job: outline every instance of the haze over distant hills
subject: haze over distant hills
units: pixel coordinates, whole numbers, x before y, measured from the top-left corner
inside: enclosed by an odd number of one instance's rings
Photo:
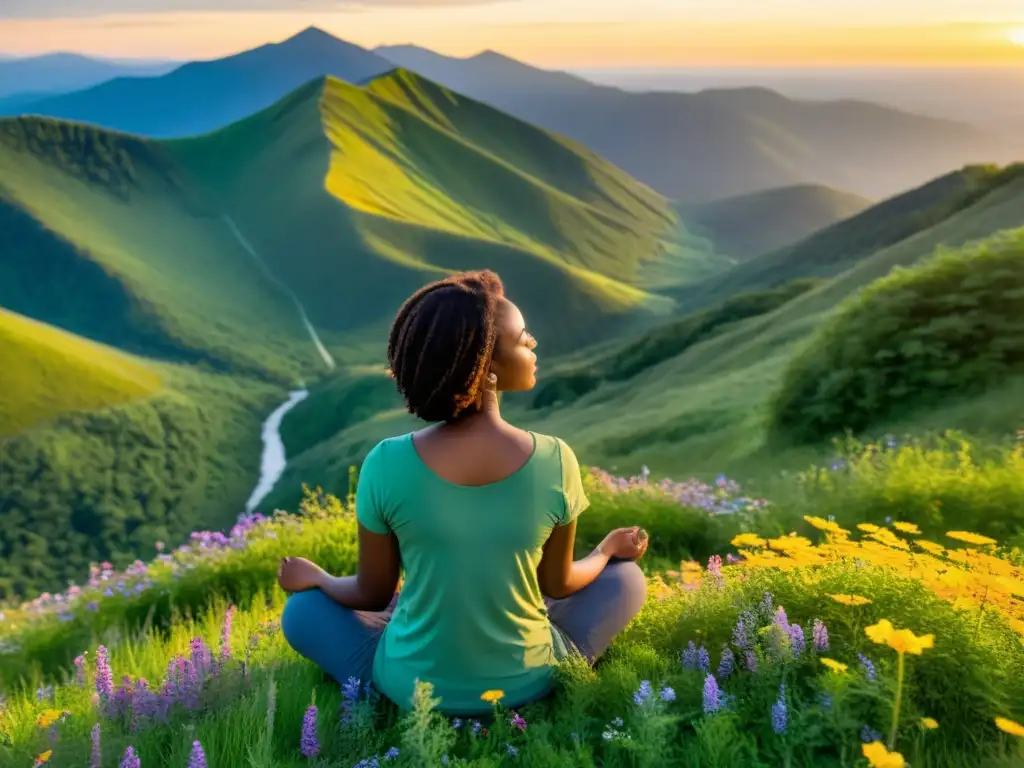
[[[173,62],[114,61],[94,58],[71,53],[55,53],[30,58],[0,59],[0,99],[21,93],[31,93],[39,95],[66,92],[90,87],[117,77],[134,76],[159,76],[179,65]]]
[[[896,192],[968,162],[988,160],[997,141],[966,124],[921,117],[867,103],[793,101],[767,89],[751,88],[690,94],[666,93],[639,94],[590,83],[572,75],[535,68],[491,51],[460,60],[410,46],[386,47],[373,52],[348,44],[314,28],[285,41],[218,60],[188,64],[165,76],[149,80],[120,79],[83,91],[19,105],[16,110],[82,121],[154,137],[175,137],[207,132],[266,107],[312,77],[328,74],[356,83],[399,65],[532,123],[578,141],[668,197],[687,202],[700,202],[777,187],[816,183],[876,198]]]

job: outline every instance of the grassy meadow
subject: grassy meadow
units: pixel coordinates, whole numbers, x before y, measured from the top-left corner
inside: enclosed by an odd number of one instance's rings
[[[0,754],[10,765],[28,765],[43,755],[50,765],[114,765],[131,749],[143,765],[194,766],[198,749],[210,766],[427,764],[628,766],[709,765],[899,765],[879,757],[886,749],[916,766],[1014,766],[1024,757],[1024,554],[970,529],[1001,514],[1007,536],[1021,537],[1024,521],[1011,515],[1024,506],[1024,442],[975,446],[949,435],[924,444],[839,445],[832,465],[779,479],[774,498],[751,497],[724,476],[712,484],[616,477],[593,467],[585,479],[593,505],[580,519],[580,549],[591,547],[612,525],[639,523],[651,530],[649,603],[595,670],[565,663],[552,699],[509,712],[498,700],[493,717],[463,722],[443,718],[425,688],[412,711],[403,713],[357,684],[331,685],[287,648],[276,626],[284,598],[273,583],[278,559],[285,553],[311,557],[342,573],[354,568],[355,528],[352,500],[308,492],[300,513],[242,519],[228,534],[197,533],[189,545],[121,573],[98,565],[88,585],[8,611],[1,626],[0,678],[7,697],[0,719]]]

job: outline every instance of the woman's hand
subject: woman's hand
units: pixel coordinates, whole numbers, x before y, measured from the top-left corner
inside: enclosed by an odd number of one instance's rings
[[[649,538],[646,531],[638,527],[632,527],[615,529],[608,534],[598,547],[598,551],[610,558],[622,560],[636,560],[643,556],[647,549]]]
[[[321,568],[307,559],[299,557],[288,557],[282,559],[278,574],[278,582],[283,590],[290,593],[299,592],[321,587],[327,578],[326,572]]]

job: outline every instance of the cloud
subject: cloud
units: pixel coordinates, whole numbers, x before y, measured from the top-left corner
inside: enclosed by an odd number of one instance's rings
[[[144,14],[202,12],[287,12],[291,13],[363,10],[374,7],[445,7],[488,4],[494,0],[0,0],[0,18],[42,19],[94,17],[115,14]]]

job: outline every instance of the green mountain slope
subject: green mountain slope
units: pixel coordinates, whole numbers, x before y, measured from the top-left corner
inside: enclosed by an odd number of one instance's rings
[[[713,240],[720,251],[738,261],[747,261],[754,257],[801,241],[813,233],[851,217],[871,206],[871,201],[858,195],[818,185],[801,185],[769,190],[681,208],[680,215],[698,234],[703,233]]]
[[[7,311],[0,309],[0,359],[4,360],[0,373],[0,437],[18,432],[39,422],[48,421],[65,412],[100,409],[148,395],[161,388],[161,379],[157,373],[127,355]]]
[[[787,285],[763,294],[734,294],[722,304],[670,321],[632,341],[622,340],[594,346],[546,364],[536,393],[507,399],[504,408],[515,422],[569,438],[584,462],[631,472],[646,464],[668,475],[681,472],[709,475],[728,472],[741,477],[766,477],[771,471],[831,454],[828,444],[782,451],[768,442],[768,407],[793,356],[810,340],[842,302],[897,267],[911,267],[940,248],[959,248],[1002,231],[1024,228],[1024,181],[1010,168],[990,176],[1006,181],[947,210],[946,218],[930,218],[931,225],[864,255],[844,271],[793,291],[785,302]],[[374,417],[356,424],[344,423],[337,433],[294,459],[270,501],[279,505],[291,504],[304,482],[344,493],[347,485],[346,466],[361,459],[379,438],[410,428],[412,421],[398,409],[384,406]],[[1024,388],[1024,377],[1017,376],[988,389],[983,396],[964,399],[948,398],[925,413],[898,412],[872,427],[879,430],[965,428],[1003,433],[1020,425],[1020,395]],[[854,218],[866,223],[864,230],[849,228],[850,254],[879,236],[877,223],[896,220],[889,200]],[[965,188],[959,173],[938,182],[938,189]],[[314,395],[305,404],[305,421],[312,424],[319,399]],[[816,234],[799,246],[810,259]],[[832,257],[831,249],[818,252],[822,260]],[[550,385],[552,396],[536,402]],[[339,402],[336,393],[320,402]],[[351,394],[358,390],[351,382],[344,385]]]
[[[830,277],[840,274],[880,250],[935,227],[992,193],[1024,176],[1024,165],[1012,165],[1004,168],[992,166],[969,166],[959,171],[945,175],[922,186],[884,201],[792,245],[763,254],[690,288],[683,288],[677,295],[685,305],[691,306],[719,299],[737,292],[767,288],[801,277]]]

